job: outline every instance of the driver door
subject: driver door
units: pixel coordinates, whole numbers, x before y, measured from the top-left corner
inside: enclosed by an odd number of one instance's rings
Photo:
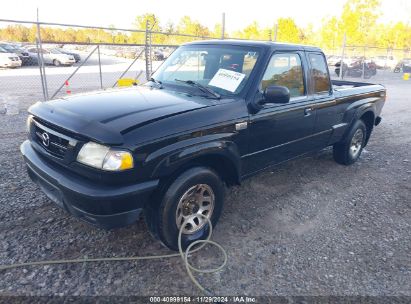
[[[261,98],[263,90],[270,85],[285,86],[290,90],[290,99],[289,103],[281,104],[265,104],[263,108],[255,114],[250,114],[249,123],[249,153],[245,156],[244,169],[245,174],[254,172],[271,165],[279,163],[297,156],[311,150],[313,144],[310,138],[313,134],[314,130],[316,111],[311,107],[315,101],[313,97],[308,94],[307,83],[306,59],[303,52],[295,51],[297,52],[277,52],[273,54],[267,67],[260,84],[260,91],[255,98]]]

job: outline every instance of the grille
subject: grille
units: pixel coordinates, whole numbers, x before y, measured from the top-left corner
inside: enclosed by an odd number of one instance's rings
[[[34,131],[34,135],[35,133],[34,139],[41,147],[54,156],[63,159],[67,151],[69,143],[69,139],[64,135],[57,132],[41,125],[35,121],[33,125]]]

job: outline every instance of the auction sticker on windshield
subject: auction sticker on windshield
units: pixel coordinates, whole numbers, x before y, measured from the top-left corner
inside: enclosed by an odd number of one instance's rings
[[[211,80],[208,85],[214,86],[231,92],[235,92],[238,87],[246,75],[244,74],[225,69],[219,69],[212,79]]]

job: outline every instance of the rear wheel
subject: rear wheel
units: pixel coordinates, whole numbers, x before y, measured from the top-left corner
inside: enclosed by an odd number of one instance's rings
[[[366,126],[362,120],[357,120],[353,125],[345,138],[340,142],[335,144],[333,148],[333,152],[334,160],[338,163],[345,165],[350,165],[357,161],[360,156],[364,146],[365,146],[367,130]]]
[[[156,204],[148,206],[145,211],[147,224],[154,236],[169,248],[173,250],[178,250],[178,238],[179,230],[182,229],[182,248],[185,249],[191,243],[197,240],[206,238],[209,232],[209,226],[206,218],[210,219],[213,226],[217,223],[221,213],[224,199],[225,188],[223,183],[219,176],[213,170],[203,167],[195,167],[186,171],[176,178],[164,191],[162,197],[158,200]]]

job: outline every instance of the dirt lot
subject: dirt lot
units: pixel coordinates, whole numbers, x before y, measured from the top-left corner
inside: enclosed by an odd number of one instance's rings
[[[384,109],[382,124],[375,129],[369,144],[358,162],[348,168],[334,163],[330,149],[282,165],[245,181],[242,186],[230,189],[224,213],[212,237],[226,248],[229,258],[227,267],[218,274],[200,276],[200,282],[219,295],[367,295],[371,296],[390,295],[411,295],[411,154],[411,105],[410,101],[411,81],[388,85],[388,100]],[[112,231],[99,230],[75,219],[53,205],[28,178],[19,151],[19,146],[25,138],[25,112],[17,116],[0,115],[0,264],[51,259],[90,257],[106,257],[155,254],[169,252],[150,236],[143,221],[126,228]],[[0,295],[173,295],[196,294],[197,290],[186,276],[185,269],[179,259],[127,262],[29,267],[5,271],[0,274]],[[197,254],[191,260],[203,267],[215,263],[214,250],[210,249]]]

